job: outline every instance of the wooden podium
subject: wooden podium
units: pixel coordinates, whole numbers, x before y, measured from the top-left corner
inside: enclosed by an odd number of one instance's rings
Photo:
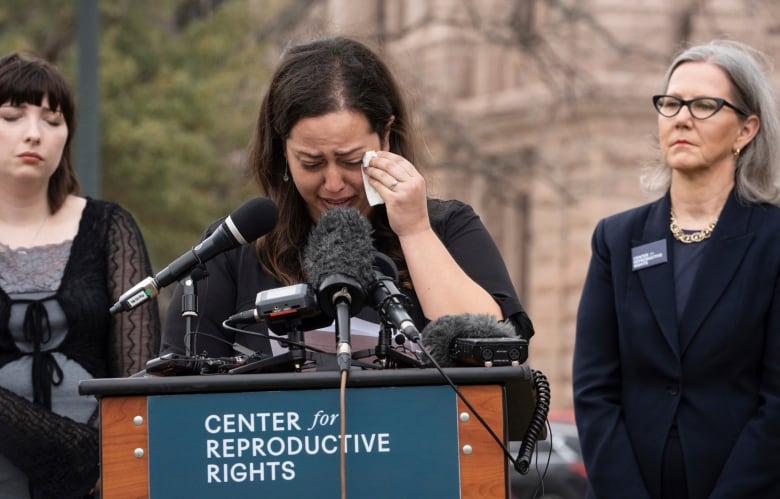
[[[80,394],[97,396],[100,401],[102,498],[109,499],[196,497],[301,497],[300,486],[316,498],[339,498],[338,454],[332,454],[336,440],[330,432],[338,405],[340,378],[338,371],[320,372],[125,378],[84,380],[80,385]],[[349,372],[346,395],[346,428],[351,437],[347,459],[347,497],[505,499],[509,497],[508,461],[502,449],[436,369],[407,369]],[[531,370],[526,366],[447,368],[443,369],[474,409],[503,442],[522,439],[533,413],[534,395]]]

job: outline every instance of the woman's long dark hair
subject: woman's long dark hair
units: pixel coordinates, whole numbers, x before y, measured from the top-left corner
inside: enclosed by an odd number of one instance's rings
[[[342,110],[357,112],[365,116],[373,132],[383,141],[389,124],[389,150],[404,157],[414,164],[414,153],[407,110],[394,77],[383,61],[363,43],[344,37],[336,37],[312,41],[288,48],[271,80],[269,89],[263,99],[249,151],[248,167],[256,182],[273,200],[279,208],[279,222],[271,232],[257,241],[257,251],[261,266],[284,285],[306,281],[302,269],[302,251],[313,224],[305,203],[292,182],[284,180],[286,169],[285,142],[294,126],[303,118],[316,117]],[[398,265],[402,283],[409,283],[399,241],[389,226],[384,204],[373,208],[370,217],[374,230],[374,241],[377,249],[389,255]]]

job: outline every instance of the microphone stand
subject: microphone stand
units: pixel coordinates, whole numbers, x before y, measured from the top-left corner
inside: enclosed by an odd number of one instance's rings
[[[355,315],[362,309],[365,298],[365,291],[362,285],[354,278],[346,274],[337,273],[326,276],[319,285],[317,291],[318,302],[323,312],[328,316],[335,318],[337,339],[337,359],[341,372],[347,371],[351,368],[352,360],[350,330],[350,317]]]
[[[397,350],[391,346],[391,332],[394,330],[386,321],[382,320],[376,348],[362,350],[354,353],[353,358],[357,360],[368,357],[375,356],[382,369],[398,367],[424,367],[424,363],[421,361]]]
[[[346,371],[350,369],[352,359],[350,330],[351,326],[350,315],[350,306],[351,298],[348,291],[344,289],[336,293],[333,298],[336,314],[335,320],[337,339],[337,359],[339,367],[341,371]]]
[[[197,352],[197,334],[193,330],[193,320],[198,318],[198,306],[196,285],[192,278],[188,276],[181,281],[183,289],[181,308],[181,314],[185,321],[185,357],[189,358],[192,357],[192,351]]]
[[[194,322],[198,317],[198,303],[196,282],[203,279],[209,275],[204,264],[200,263],[191,270],[190,274],[180,280],[183,290],[181,308],[181,314],[185,321],[185,357],[190,358],[198,355],[197,348],[197,337],[198,333],[193,328]]]

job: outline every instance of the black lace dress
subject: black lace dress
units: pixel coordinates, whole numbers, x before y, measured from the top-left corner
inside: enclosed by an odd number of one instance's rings
[[[131,215],[116,204],[88,198],[75,239],[58,244],[13,250],[0,243],[0,497],[79,498],[87,496],[98,480],[99,439],[97,428],[97,400],[77,394],[81,379],[129,376],[143,369],[146,361],[157,353],[159,341],[159,319],[156,301],[151,301],[129,312],[111,316],[108,312],[110,306],[122,292],[151,273],[151,267],[140,231]]]

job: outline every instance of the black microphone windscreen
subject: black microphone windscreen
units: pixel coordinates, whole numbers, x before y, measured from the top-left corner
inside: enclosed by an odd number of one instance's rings
[[[452,366],[458,364],[451,357],[449,353],[453,342],[459,338],[516,338],[516,332],[514,326],[510,323],[497,320],[495,316],[487,314],[460,314],[442,316],[428,323],[421,332],[422,343],[431,356],[443,367]]]
[[[231,213],[229,217],[238,231],[246,242],[250,242],[269,232],[276,226],[278,219],[278,209],[275,203],[271,199],[264,197],[257,197],[248,201]]]
[[[336,273],[350,276],[364,286],[369,282],[372,276],[374,251],[371,234],[373,229],[369,221],[355,208],[337,207],[324,212],[310,234],[304,253],[304,272],[308,280],[315,288],[319,288],[325,278]]]

